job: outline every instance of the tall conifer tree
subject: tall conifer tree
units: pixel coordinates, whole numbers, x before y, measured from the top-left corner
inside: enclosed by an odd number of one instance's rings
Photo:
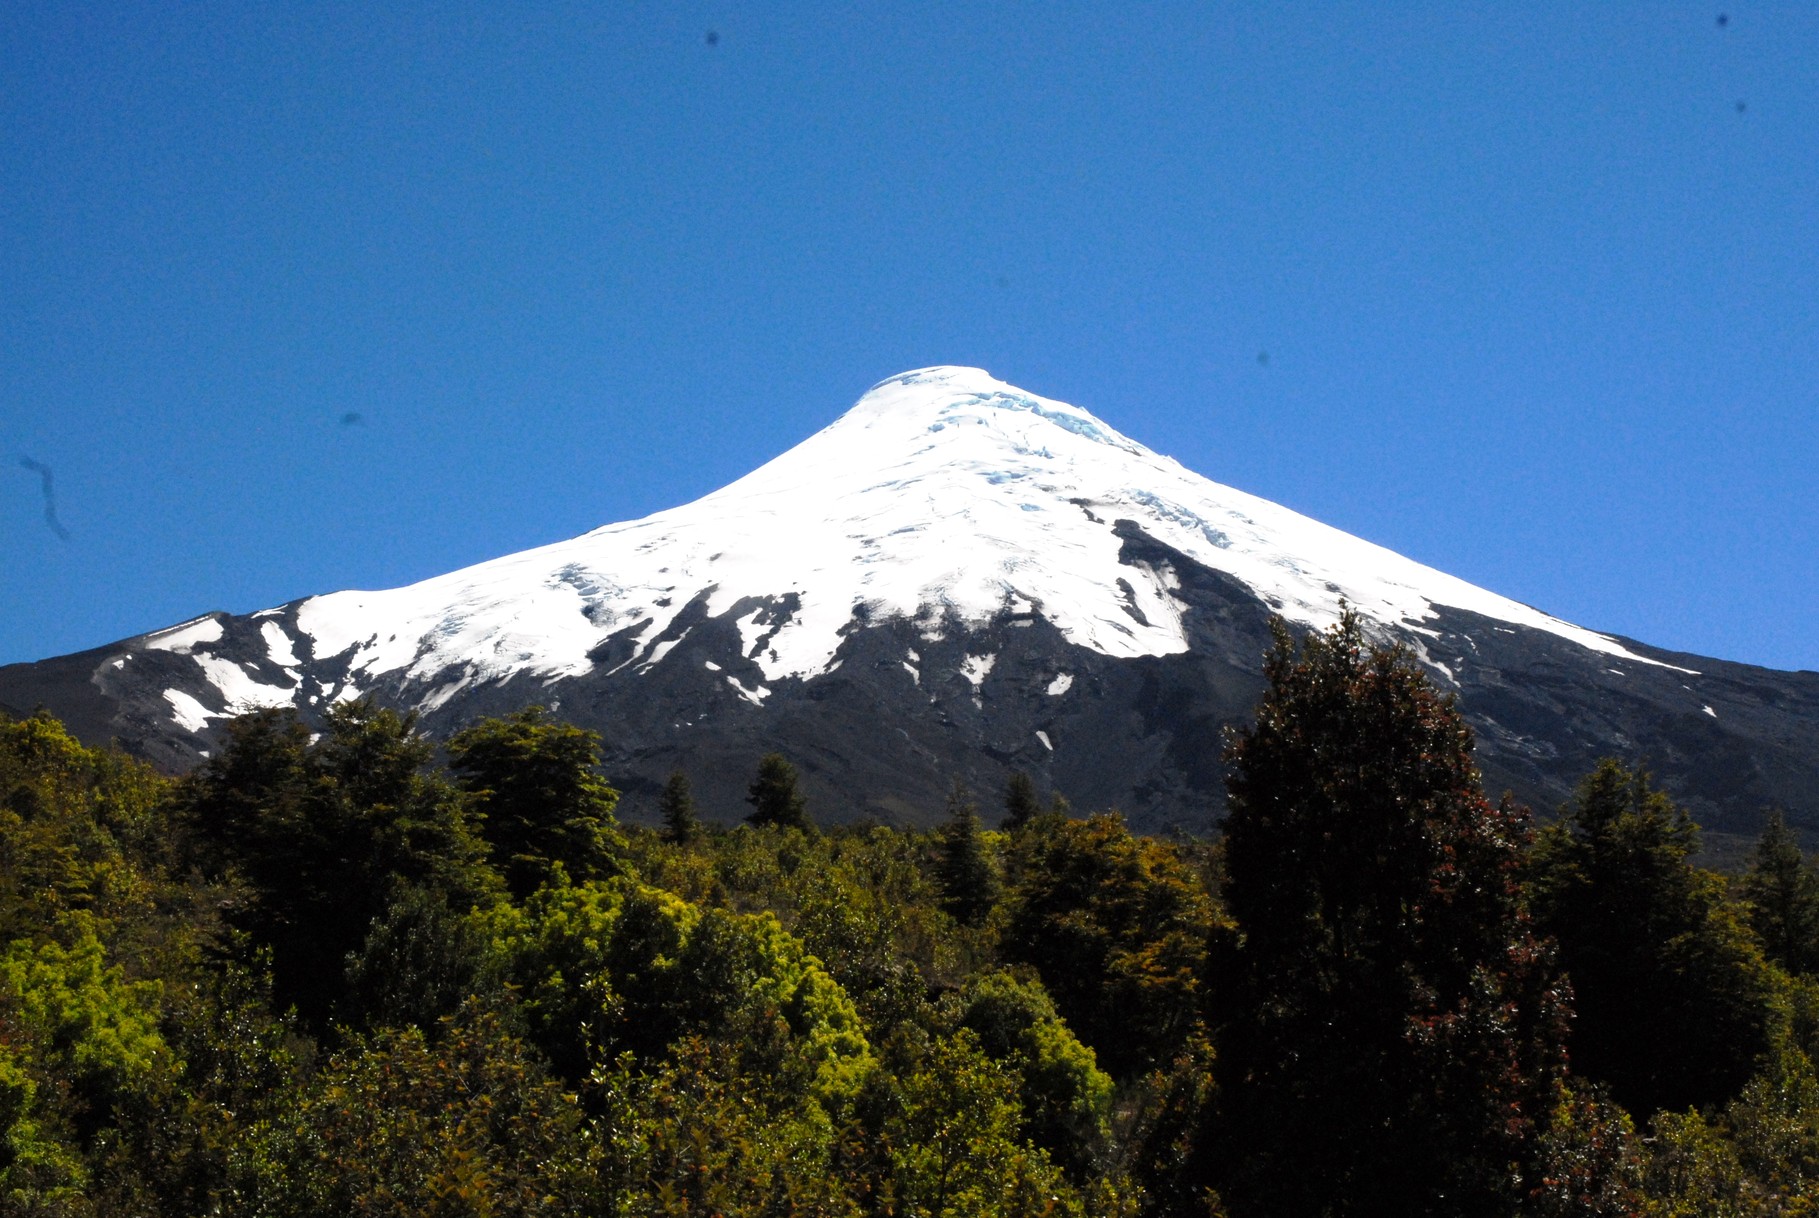
[[[1004,797],[1005,812],[1004,827],[1013,830],[1022,827],[1039,814],[1041,810],[1034,783],[1026,772],[1018,770],[1012,773],[1007,784]]]
[[[611,875],[617,842],[613,813],[619,794],[598,774],[600,735],[555,719],[541,706],[531,706],[510,716],[485,720],[450,737],[447,747],[461,787],[474,798],[483,815],[482,830],[513,893],[521,898],[541,886],[557,863],[575,880]]]
[[[1750,921],[1767,955],[1789,971],[1802,974],[1819,973],[1819,874],[1804,855],[1780,812],[1771,813],[1755,851],[1751,869],[1740,886],[1750,909]]]
[[[659,810],[665,839],[675,844],[688,844],[702,837],[702,827],[693,797],[689,779],[684,771],[677,769],[669,776],[659,803]]]
[[[1770,1044],[1775,1022],[1774,979],[1757,945],[1726,898],[1725,881],[1689,862],[1698,848],[1698,826],[1647,777],[1608,759],[1584,780],[1556,823],[1541,832],[1534,855],[1534,905],[1542,928],[1558,942],[1560,963],[1572,981],[1576,1014],[1571,1046],[1575,1071],[1607,1086],[1615,1100],[1642,1120],[1660,1109],[1678,1110],[1723,1102],[1739,1093]]]
[[[947,799],[946,817],[939,831],[938,877],[941,887],[943,908],[963,925],[978,925],[998,899],[1000,885],[998,873],[986,849],[976,806],[964,784],[956,780]]]
[[[761,759],[756,777],[748,790],[747,801],[754,809],[746,818],[749,823],[758,826],[772,825],[809,831],[813,828],[806,815],[806,798],[798,791],[798,774],[796,769],[781,753],[771,753]]]

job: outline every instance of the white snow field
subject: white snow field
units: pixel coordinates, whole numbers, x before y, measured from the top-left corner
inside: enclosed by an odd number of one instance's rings
[[[1024,392],[975,368],[935,366],[880,381],[835,423],[745,477],[693,503],[389,591],[348,591],[311,598],[298,606],[296,650],[320,660],[348,654],[351,681],[333,696],[348,697],[382,674],[402,675],[431,709],[471,684],[524,673],[552,679],[590,671],[589,651],[614,632],[648,618],[637,653],[620,667],[656,665],[673,644],[650,644],[695,597],[706,592],[710,617],[725,613],[743,598],[796,594],[800,605],[779,628],[766,609],[745,615],[739,629],[768,681],[827,672],[857,606],[875,620],[895,616],[915,620],[926,637],[1004,613],[1039,613],[1074,643],[1114,657],[1168,654],[1187,649],[1173,571],[1120,564],[1115,522],[1128,518],[1156,539],[1247,584],[1290,621],[1320,628],[1337,620],[1342,598],[1368,620],[1419,632],[1441,604],[1544,631],[1625,661],[1654,664],[1614,642],[1243,492],[1212,482],[1132,441],[1077,407]],[[209,640],[200,622],[147,644],[189,653]],[[269,705],[275,689],[216,681],[230,699]],[[288,639],[269,621],[264,628],[276,664],[297,663]],[[739,686],[742,695],[759,703],[770,690]]]

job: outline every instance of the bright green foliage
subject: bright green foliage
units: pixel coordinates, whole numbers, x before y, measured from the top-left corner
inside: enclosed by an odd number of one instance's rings
[[[941,887],[943,908],[963,925],[974,926],[982,922],[998,900],[1000,883],[996,868],[987,850],[977,809],[964,785],[956,782],[947,800],[947,816],[939,829],[936,869]]]
[[[522,913],[501,912],[495,933],[523,992],[534,1034],[566,1077],[584,1077],[592,1066],[630,1050],[642,1061],[655,1061],[682,1036],[698,1035],[729,1042],[735,1052],[791,1081],[829,1105],[838,1105],[858,1087],[872,1064],[858,1012],[837,984],[769,914],[743,915],[693,906],[672,895],[622,880],[607,884],[543,889]]]
[[[0,1008],[23,1033],[42,1069],[71,1087],[80,1126],[91,1131],[113,1123],[114,1109],[126,1095],[174,1065],[158,1027],[161,985],[158,981],[127,982],[121,967],[109,965],[92,916],[74,912],[59,919],[54,938],[42,941],[14,940],[0,956]]]
[[[1741,1218],[1761,1211],[1745,1199],[1748,1183],[1734,1148],[1719,1129],[1696,1111],[1658,1113],[1651,1123],[1649,1145],[1643,1171],[1643,1183],[1650,1201],[1645,1211],[1651,1218]]]
[[[910,918],[902,902],[881,894],[876,887],[854,880],[844,867],[817,868],[808,878],[799,897],[794,932],[854,1001],[869,1027],[881,1031],[925,1015],[927,983],[913,960],[906,958],[899,944],[910,935]]]
[[[1198,877],[1170,844],[1134,837],[1114,813],[1079,821],[1054,817],[1035,822],[1020,838],[1001,949],[1006,961],[1032,965],[1066,1021],[1115,1077],[1126,1077],[1172,1056],[1194,1025],[1198,1013],[1200,968],[1213,918],[1211,902]]]
[[[1062,1020],[1040,982],[997,971],[977,978],[963,994],[959,1025],[973,1033],[985,1054],[1010,1070],[1017,1079],[1023,1118],[1022,1135],[1047,1151],[1079,1179],[1088,1175],[1110,1138],[1109,1120],[1113,1089],[1112,1079],[1099,1070],[1093,1052],[1081,1043]]]
[[[1698,836],[1686,813],[1649,785],[1647,777],[1607,760],[1583,782],[1560,822],[1540,833],[1533,865],[1536,907],[1542,927],[1559,942],[1561,964],[1572,982],[1576,1012],[1571,1047],[1574,1070],[1608,1086],[1614,1099],[1635,1115],[1722,1102],[1738,1093],[1769,1046],[1775,1023],[1777,982],[1737,911],[1725,903],[1723,880],[1688,864]]]
[[[144,766],[116,753],[85,748],[45,714],[19,721],[0,716],[0,942],[40,933],[62,913],[82,908],[106,917],[144,915],[150,894],[147,879],[128,862],[131,852],[161,849],[164,835],[156,829],[154,811],[168,784]]]
[[[821,1106],[766,1075],[747,1073],[715,1042],[692,1034],[677,1042],[665,1059],[645,1069],[628,1053],[594,1071],[589,1091],[602,1114],[598,1126],[603,1136],[602,1174],[609,1213],[632,1215],[748,1215],[781,1218],[856,1218],[860,1211],[839,1168],[837,1130]]]
[[[1002,826],[1008,830],[1020,829],[1042,812],[1034,783],[1026,772],[1018,770],[1011,773],[1004,794],[1005,815]]]
[[[39,1088],[25,1057],[8,1043],[12,1038],[4,1023],[0,1021],[0,1212],[11,1214],[57,1214],[78,1212],[88,1177],[79,1151],[46,1127],[54,1123],[39,1102]]]
[[[230,960],[185,985],[166,987],[163,1031],[180,1068],[157,1079],[158,1087],[139,1095],[96,1155],[90,1194],[100,1213],[196,1215],[223,1211],[225,1198],[234,1197],[253,1130],[274,1117],[292,1118],[300,1098],[298,1081],[312,1049],[290,1021],[272,1015],[268,977]]]
[[[504,719],[488,719],[453,736],[446,745],[461,786],[475,801],[482,818],[480,828],[513,894],[521,899],[547,880],[557,864],[576,881],[603,878],[617,873],[613,811],[619,794],[599,775],[599,734],[553,720],[542,707],[532,706]]]
[[[1269,683],[1254,726],[1233,738],[1226,837],[1227,903],[1237,930],[1214,1000],[1220,1015],[1215,1134],[1207,1145],[1219,1193],[1237,1216],[1517,1214],[1553,1169],[1543,1140],[1563,1098],[1566,999],[1525,916],[1518,883],[1526,816],[1486,802],[1470,759],[1471,735],[1455,709],[1398,650],[1368,648],[1350,613],[1329,632],[1310,635],[1298,650],[1280,623],[1265,669]],[[1596,1173],[1566,1199],[1598,1193]]]
[[[1790,1043],[1779,1043],[1735,1100],[1718,1111],[1656,1114],[1645,1163],[1646,1214],[1667,1216],[1804,1215],[1819,1212],[1819,1078],[1806,1054]]]
[[[754,808],[745,820],[755,826],[775,826],[811,831],[812,826],[807,817],[805,797],[798,791],[798,775],[796,769],[781,753],[770,753],[761,759],[757,774],[748,791],[747,800]]]
[[[673,844],[684,845],[697,841],[704,832],[695,804],[687,774],[679,769],[672,772],[667,781],[658,808],[665,839]]]
[[[498,881],[482,861],[483,845],[470,827],[459,792],[427,768],[433,746],[415,731],[415,719],[360,701],[332,707],[316,743],[292,712],[260,711],[232,722],[227,747],[188,779],[183,800],[203,864],[246,885],[248,898],[230,913],[235,925],[269,948],[277,1002],[296,1005],[312,1026],[325,1027],[334,1006],[348,955],[361,949],[371,924],[403,887],[428,889],[461,908],[489,899]]]
[[[1632,1123],[1627,1113],[1593,1089],[1569,1085],[1561,1090],[1559,1099],[1539,1139],[1544,1168],[1524,1210],[1541,1218],[1584,1218],[1591,1215],[1634,1215],[1642,1199],[1639,1190],[1640,1172]]]
[[[1819,871],[1806,859],[1780,813],[1772,813],[1756,848],[1750,870],[1741,883],[1741,893],[1749,907],[1749,923],[1756,933],[1768,958],[1792,973],[1807,975],[1819,974]]]
[[[999,1215],[1083,1214],[1081,1201],[1043,1151],[1020,1141],[1021,1116],[1015,1079],[1007,1068],[989,1059],[970,1030],[934,1040],[917,1066],[896,1080],[880,1140],[889,1152],[891,1212],[929,1218],[994,1218]]]
[[[157,979],[129,980],[119,960],[131,960],[139,977],[186,960],[196,931],[184,922],[183,894],[160,874],[169,837],[156,814],[169,783],[117,753],[84,748],[46,715],[15,721],[0,715],[0,1212],[49,1215],[90,1213],[99,1150],[135,1127],[176,1065],[158,1030],[163,985]]]
[[[241,1156],[236,1184],[249,1212],[279,1218],[311,1218],[579,1214],[594,1210],[593,1146],[575,1097],[560,1090],[523,1045],[486,1011],[469,1009],[447,1022],[433,1042],[415,1027],[355,1040],[326,1063],[296,1108],[253,1131]]]
[[[1777,1046],[1757,1073],[1722,1114],[1722,1124],[1729,1133],[1740,1165],[1747,1177],[1743,1192],[1754,1198],[1780,1197],[1788,1212],[1801,1212],[1792,1202],[1799,1197],[1807,1212],[1819,1212],[1819,1077],[1807,1053],[1785,1043]]]

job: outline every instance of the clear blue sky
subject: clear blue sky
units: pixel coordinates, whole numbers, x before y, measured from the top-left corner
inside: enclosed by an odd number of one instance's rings
[[[1803,3],[1431,5],[745,5],[628,1],[566,5],[39,4],[0,5],[0,663],[83,649],[218,608],[245,612],[329,589],[393,586],[698,497],[813,433],[877,379],[913,366],[962,362],[1083,407],[1187,466],[1579,623],[1665,646],[1786,668],[1819,666],[1819,6]],[[61,539],[44,519],[40,476],[22,457],[52,469]]]

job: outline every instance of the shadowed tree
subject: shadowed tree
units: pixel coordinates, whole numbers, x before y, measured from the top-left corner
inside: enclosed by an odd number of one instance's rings
[[[1131,1077],[1171,1058],[1199,1016],[1199,974],[1213,917],[1207,892],[1173,845],[1132,835],[1115,812],[1083,819],[1043,816],[1018,836],[1011,854],[1013,878],[999,947],[1006,961],[1032,966],[1070,1027],[1094,1050],[1102,1067],[1119,1079]]]
[[[1004,795],[1005,817],[1003,823],[1004,828],[1014,830],[1023,826],[1042,812],[1033,781],[1025,771],[1013,771],[1007,783]]]
[[[447,744],[453,770],[483,816],[482,831],[513,894],[521,898],[541,886],[557,863],[575,880],[599,878],[616,872],[614,818],[617,793],[598,773],[599,735],[554,719],[540,706],[531,706],[509,717],[485,720],[454,735]]]
[[[1811,975],[1819,971],[1819,874],[1804,855],[1780,812],[1772,812],[1755,850],[1751,869],[1742,881],[1741,890],[1749,906],[1751,924],[1770,959],[1793,973]]]
[[[1608,759],[1583,781],[1558,822],[1540,833],[1533,863],[1536,912],[1544,929],[1558,940],[1560,961],[1573,985],[1576,1013],[1571,1047],[1574,1070],[1608,1086],[1615,1100],[1641,1119],[1661,1109],[1697,1107],[1730,1099],[1745,1085],[1775,1026],[1774,976],[1736,909],[1725,898],[1723,879],[1688,862],[1698,847],[1697,826],[1643,775]]]
[[[231,922],[271,949],[274,995],[280,1009],[292,1002],[315,1027],[326,1023],[341,985],[347,956],[362,947],[371,924],[404,888],[424,890],[459,911],[497,891],[498,878],[482,861],[484,848],[467,817],[462,798],[447,780],[427,767],[434,747],[415,730],[415,718],[357,700],[336,705],[327,713],[321,738],[314,740],[292,711],[257,711],[231,723],[226,747],[186,780],[180,803],[194,834],[198,860],[206,871],[236,876],[249,891],[230,911]]]
[[[771,753],[761,759],[756,777],[748,790],[747,801],[754,809],[745,819],[754,826],[776,826],[810,830],[812,826],[807,818],[805,797],[797,790],[798,778],[796,769],[781,753]]]
[[[982,922],[997,900],[1000,886],[998,874],[985,846],[977,810],[965,785],[956,779],[947,800],[947,816],[938,831],[937,875],[941,888],[943,909],[963,925],[974,926]]]
[[[1254,725],[1236,735],[1230,748],[1230,814],[1225,824],[1228,908],[1238,931],[1214,976],[1213,1007],[1220,1020],[1215,1123],[1202,1145],[1217,1163],[1216,1181],[1233,1215],[1492,1215],[1522,1213],[1551,1180],[1546,1137],[1564,1098],[1567,995],[1522,905],[1519,868],[1529,829],[1525,811],[1486,802],[1470,759],[1471,736],[1450,699],[1439,695],[1399,649],[1368,648],[1350,612],[1328,633],[1310,635],[1298,651],[1280,622],[1265,666],[1269,684]]]
[[[688,777],[684,771],[677,769],[670,774],[659,802],[659,811],[663,827],[662,834],[664,839],[674,844],[685,845],[698,840],[703,832]]]

